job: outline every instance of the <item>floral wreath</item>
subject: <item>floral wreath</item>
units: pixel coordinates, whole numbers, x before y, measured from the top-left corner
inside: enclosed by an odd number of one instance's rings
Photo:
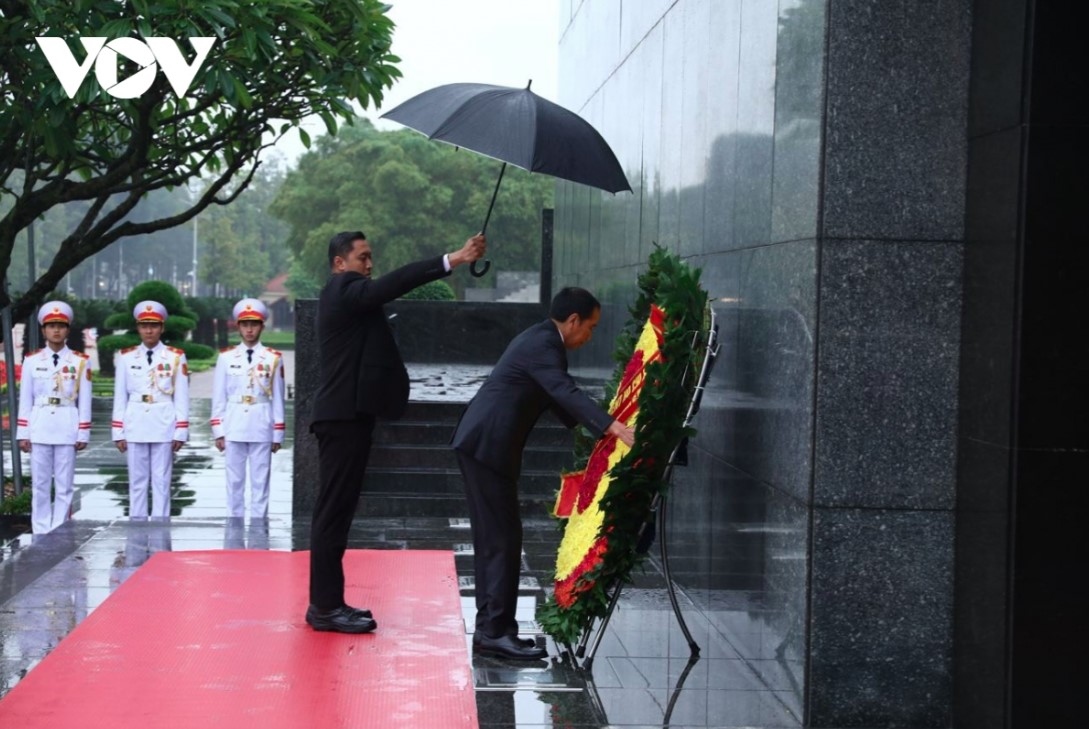
[[[635,444],[630,448],[611,435],[596,441],[584,433],[576,436],[577,470],[563,474],[554,512],[562,521],[563,536],[557,554],[554,594],[536,610],[541,627],[559,642],[573,644],[593,620],[607,615],[610,585],[630,580],[630,572],[646,555],[639,549],[640,533],[655,496],[668,486],[664,478],[669,459],[678,445],[696,431],[683,425],[696,382],[685,372],[698,371],[700,354],[693,345],[695,333],[706,332],[707,293],[699,285],[700,270],[687,267],[678,257],[657,246],[649,258],[648,270],[639,277],[640,296],[630,310],[631,318],[618,337],[614,357],[619,364],[604,392],[610,414],[636,430]]]

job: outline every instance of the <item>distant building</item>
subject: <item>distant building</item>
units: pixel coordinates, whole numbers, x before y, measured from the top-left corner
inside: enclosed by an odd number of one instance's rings
[[[287,273],[281,273],[267,282],[263,291],[258,298],[268,306],[270,316],[265,326],[271,329],[294,330],[294,313],[293,308],[286,285]]]

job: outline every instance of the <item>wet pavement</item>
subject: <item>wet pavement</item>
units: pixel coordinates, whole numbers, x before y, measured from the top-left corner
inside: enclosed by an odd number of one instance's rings
[[[746,658],[720,626],[747,619],[748,600],[724,598],[722,611],[710,617],[698,611],[680,594],[682,609],[702,656],[695,662],[670,606],[663,578],[652,562],[623,593],[590,672],[575,670],[550,639],[545,640],[532,618],[549,582],[558,538],[554,521],[532,518],[525,523],[524,567],[518,614],[525,634],[535,634],[549,647],[549,661],[522,663],[472,657],[481,727],[800,727],[800,690],[787,668]],[[0,536],[0,698],[157,550],[251,549],[307,550],[309,520],[292,517],[292,402],[288,406],[287,444],[273,459],[269,520],[227,520],[223,458],[213,447],[207,426],[196,425],[174,468],[172,519],[164,522],[128,520],[124,458],[109,441],[110,401],[96,400],[90,448],[77,459],[75,518],[48,535]],[[447,517],[356,518],[348,547],[367,549],[443,549],[454,550],[466,623],[466,651],[470,654],[473,604],[472,551],[467,520]],[[415,400],[466,401],[488,372],[484,367],[439,367],[410,365]],[[207,424],[210,400],[194,395],[190,421]],[[204,386],[202,374],[194,376],[194,391],[199,394]]]

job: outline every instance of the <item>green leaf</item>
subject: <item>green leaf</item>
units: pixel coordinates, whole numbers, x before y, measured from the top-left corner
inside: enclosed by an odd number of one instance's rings
[[[233,28],[237,27],[237,23],[234,17],[218,9],[210,4],[203,4],[197,12],[203,17],[212,19],[214,21],[213,25],[217,23],[228,28]],[[214,29],[222,38],[222,28],[216,27]]]
[[[244,85],[241,80],[236,77],[232,79],[234,86],[234,90],[236,97],[244,108],[249,108],[254,104],[251,96]]]
[[[327,111],[322,110],[319,114],[326,126],[327,132],[331,135],[336,135],[338,127],[335,117]]]

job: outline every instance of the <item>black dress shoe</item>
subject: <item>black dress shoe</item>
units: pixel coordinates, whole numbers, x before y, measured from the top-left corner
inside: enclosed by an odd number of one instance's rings
[[[325,631],[358,634],[371,632],[378,626],[372,618],[366,617],[345,605],[331,610],[320,610],[311,605],[306,612],[306,621],[315,631]]]
[[[343,606],[353,613],[361,616],[368,619],[373,618],[372,611],[368,609],[363,609],[354,607],[346,604],[347,605]]]
[[[547,652],[544,648],[528,647],[516,636],[505,635],[495,638],[482,635],[479,641],[474,640],[473,649],[475,653],[517,660],[538,660],[547,657]]]
[[[529,638],[522,638],[515,635],[511,635],[518,643],[527,648],[535,647],[537,643],[535,639]],[[483,637],[483,632],[475,631],[473,635],[473,644],[475,645],[479,643]]]

